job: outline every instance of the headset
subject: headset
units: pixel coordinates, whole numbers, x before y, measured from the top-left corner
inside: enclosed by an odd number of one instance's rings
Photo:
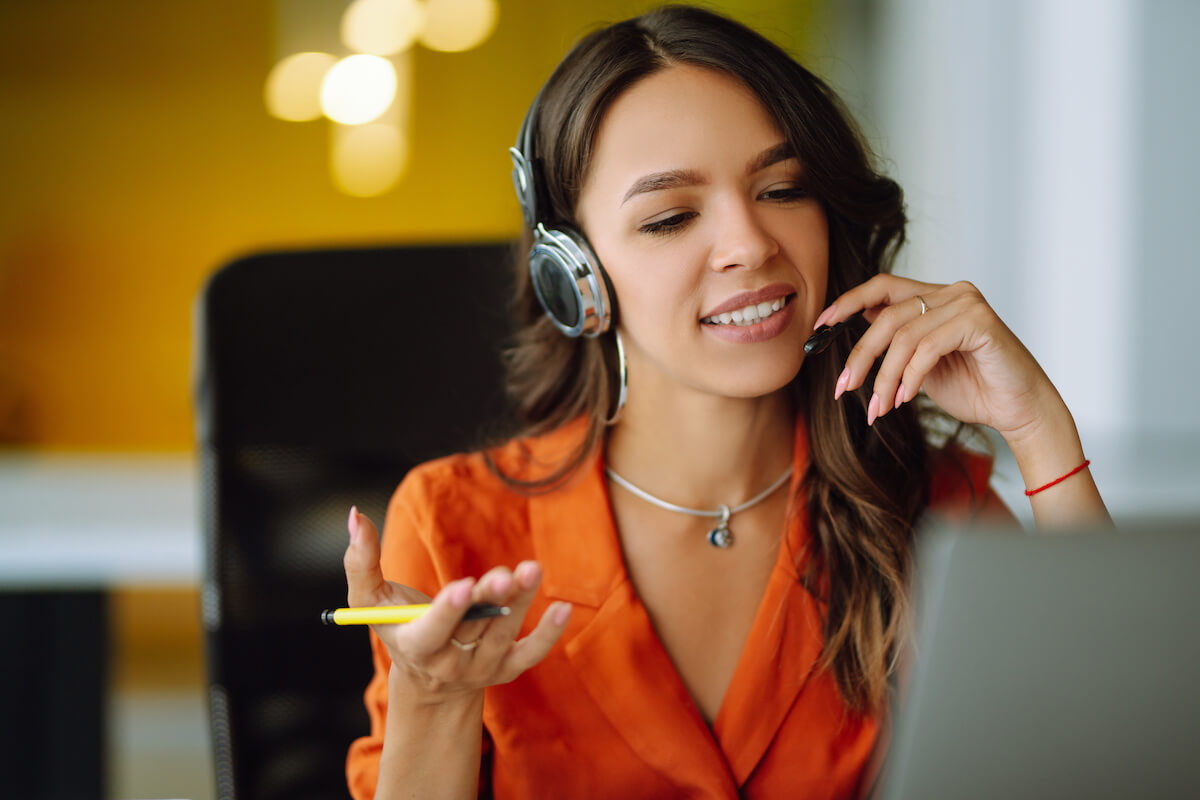
[[[542,214],[549,207],[541,182],[541,160],[537,157],[533,132],[541,97],[540,90],[523,119],[515,147],[508,149],[513,163],[512,179],[526,225],[534,235],[529,257],[529,268],[536,296],[552,322],[567,336],[595,338],[611,329],[614,315],[614,295],[609,280],[593,250],[581,232],[569,226],[553,224],[548,228]]]

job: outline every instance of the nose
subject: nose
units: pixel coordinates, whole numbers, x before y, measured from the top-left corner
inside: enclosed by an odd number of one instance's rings
[[[719,272],[735,268],[756,269],[764,264],[779,251],[779,243],[756,215],[753,200],[739,200],[727,204],[719,212],[714,245],[709,267]]]

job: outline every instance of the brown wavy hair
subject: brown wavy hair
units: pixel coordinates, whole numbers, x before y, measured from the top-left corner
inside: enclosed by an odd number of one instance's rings
[[[716,70],[738,79],[756,94],[803,163],[810,191],[821,202],[829,222],[828,301],[881,271],[889,271],[905,236],[906,220],[900,186],[877,172],[863,138],[831,89],[776,45],[742,25],[712,12],[688,6],[667,6],[588,34],[563,59],[542,90],[536,119],[532,120],[543,182],[543,222],[579,226],[574,211],[590,162],[596,133],[610,102],[633,84],[672,65],[687,64]],[[807,419],[810,460],[793,507],[806,509],[813,538],[804,583],[824,605],[824,646],[820,666],[831,671],[848,706],[863,713],[880,710],[900,644],[908,629],[907,581],[915,520],[926,505],[932,457],[915,407],[906,404],[867,427],[865,416],[874,376],[835,403],[831,390],[852,346],[868,325],[859,318],[824,354],[807,362],[790,384],[794,407]],[[601,444],[618,387],[613,337],[569,339],[557,330],[536,301],[527,270],[529,231],[517,254],[516,339],[508,353],[509,387],[524,437],[545,433],[581,416],[587,419],[586,433],[569,459],[535,480],[501,475],[511,487],[527,493],[549,492],[571,477]]]

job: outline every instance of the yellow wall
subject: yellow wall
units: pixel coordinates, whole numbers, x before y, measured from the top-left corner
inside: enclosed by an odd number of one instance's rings
[[[586,0],[501,0],[499,28],[481,48],[460,55],[417,51],[412,165],[400,186],[377,199],[355,199],[336,192],[327,173],[329,126],[324,122],[288,123],[269,118],[262,103],[262,85],[275,56],[274,4],[268,0],[58,0],[52,3],[5,3],[0,13],[0,407],[0,442],[47,449],[153,450],[190,448],[193,435],[188,383],[192,299],[208,274],[231,257],[266,248],[427,240],[469,240],[512,236],[520,226],[505,154],[531,96],[568,46],[594,22],[630,16],[654,3]],[[743,0],[711,4],[758,28],[795,52],[812,36],[814,0]]]

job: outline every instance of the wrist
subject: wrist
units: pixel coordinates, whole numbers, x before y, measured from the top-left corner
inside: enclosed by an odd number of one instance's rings
[[[389,709],[403,707],[406,714],[416,715],[432,721],[436,719],[451,720],[481,714],[484,694],[483,689],[469,689],[448,691],[443,688],[425,685],[425,681],[416,678],[409,672],[393,663],[388,674],[388,697]]]
[[[377,798],[403,796],[414,797],[473,798],[477,796],[481,760],[483,692],[453,694],[441,700],[430,702],[427,693],[416,692],[412,676],[393,665],[389,672],[387,710],[383,745],[380,760]]]
[[[1057,402],[1034,423],[1016,432],[1002,434],[1016,461],[1027,490],[1036,489],[1060,478],[1080,466],[1086,458],[1074,419],[1059,397]]]

